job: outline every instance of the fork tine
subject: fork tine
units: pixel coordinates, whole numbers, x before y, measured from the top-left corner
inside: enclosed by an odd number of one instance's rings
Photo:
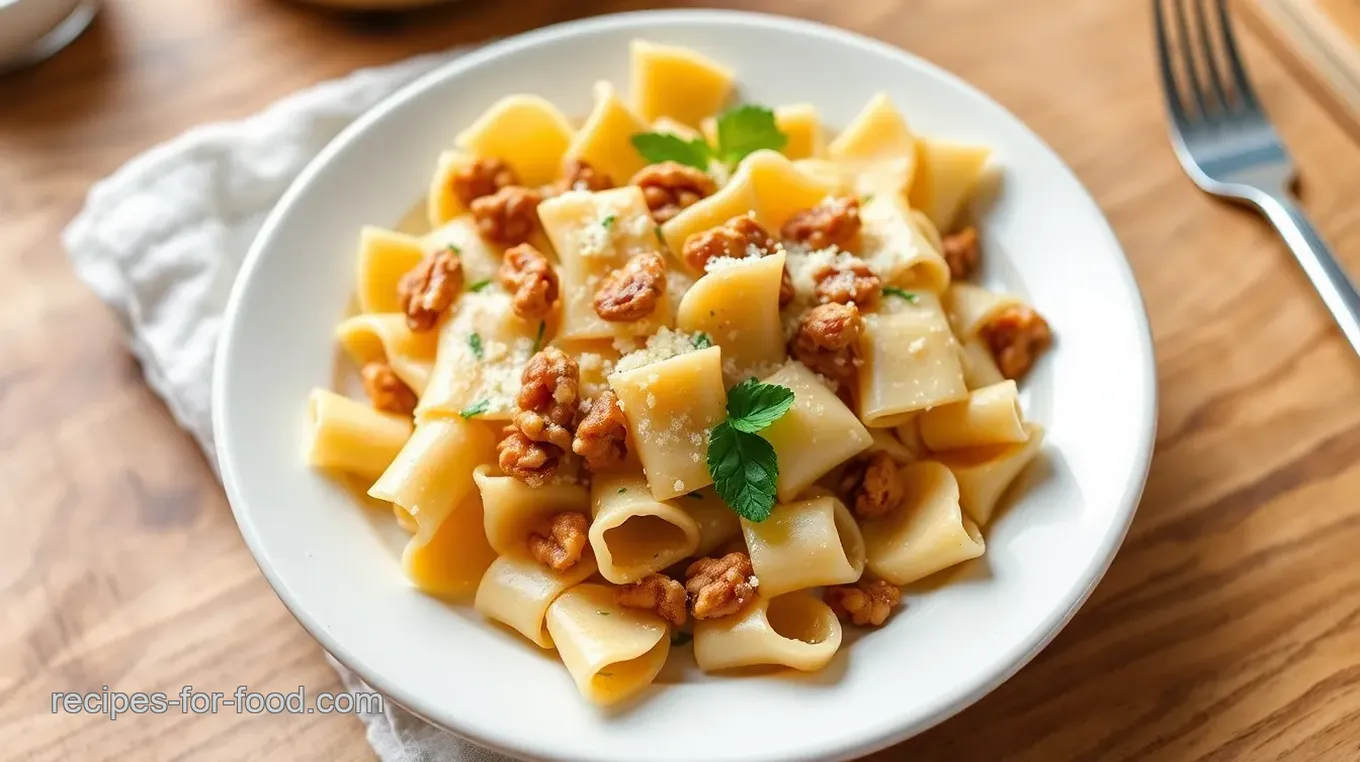
[[[1201,119],[1209,119],[1210,113],[1206,107],[1204,96],[1204,89],[1202,85],[1191,42],[1191,32],[1185,8],[1185,0],[1172,0],[1175,6],[1176,19],[1178,30],[1178,41],[1184,70],[1186,75],[1193,100]]]
[[[1226,0],[1215,0],[1217,7],[1220,32],[1228,64],[1232,71],[1237,96],[1242,105],[1251,110],[1259,109],[1257,98],[1238,53],[1235,35]]]
[[[1188,123],[1188,118],[1175,75],[1167,30],[1167,22],[1163,6],[1163,0],[1152,0],[1159,64],[1163,85],[1163,91],[1167,107],[1178,129]]]
[[[1198,40],[1206,67],[1208,80],[1211,87],[1215,107],[1226,113],[1230,110],[1225,77],[1218,62],[1219,58],[1212,43],[1208,19],[1204,5],[1211,0],[1189,0],[1194,3],[1198,33]]]

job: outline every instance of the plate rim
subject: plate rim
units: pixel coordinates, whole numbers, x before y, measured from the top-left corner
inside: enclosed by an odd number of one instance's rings
[[[237,480],[225,403],[229,371],[226,358],[232,354],[241,302],[270,240],[298,198],[306,192],[317,174],[388,112],[425,93],[436,84],[489,61],[533,47],[543,41],[585,32],[672,20],[758,26],[821,37],[843,45],[865,48],[941,79],[968,96],[986,102],[1032,138],[1090,202],[1110,246],[1118,253],[1115,270],[1133,306],[1143,396],[1135,401],[1144,412],[1144,426],[1111,530],[1084,572],[1089,582],[1046,616],[1027,646],[991,679],[909,722],[886,723],[880,732],[834,748],[811,749],[787,758],[787,762],[852,759],[892,746],[940,724],[985,697],[1031,662],[1064,628],[1102,580],[1127,535],[1144,492],[1154,450],[1157,429],[1158,393],[1155,350],[1144,298],[1127,255],[1105,213],[1071,166],[1039,135],[997,100],[957,75],[909,51],[856,32],[805,19],[747,11],[693,8],[631,11],[570,20],[494,41],[429,71],[384,98],[343,129],[304,167],[273,207],[251,243],[228,296],[214,358],[211,397],[215,456],[221,481],[237,525],[255,564],[287,611],[328,655],[390,701],[425,721],[480,746],[523,759],[582,762],[606,758],[557,752],[524,737],[492,736],[482,727],[434,721],[399,687],[354,665],[361,663],[319,623],[309,619],[301,602],[283,593],[287,589],[263,550],[257,529],[240,506],[246,501]]]

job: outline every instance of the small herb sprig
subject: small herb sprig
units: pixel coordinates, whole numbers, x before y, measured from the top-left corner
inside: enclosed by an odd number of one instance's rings
[[[650,132],[632,135],[631,141],[636,150],[650,163],[673,161],[707,171],[712,160],[720,162],[730,170],[749,154],[762,149],[781,150],[788,142],[788,135],[779,130],[772,109],[757,105],[741,105],[725,112],[717,118],[716,145],[710,145],[702,136],[688,140],[669,133]]]
[[[769,517],[775,504],[778,473],[778,462],[773,446],[758,434],[785,414],[793,404],[794,392],[787,387],[763,383],[751,378],[732,388],[728,393],[727,418],[710,431],[707,466],[718,494],[725,503],[743,518],[756,523],[762,522]]]
[[[884,294],[904,299],[910,303],[915,304],[919,302],[918,295],[907,291],[899,287],[891,286],[886,286],[882,289]]]

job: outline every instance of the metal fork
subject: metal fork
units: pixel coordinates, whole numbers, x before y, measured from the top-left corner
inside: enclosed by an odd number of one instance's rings
[[[1263,109],[1242,64],[1225,0],[1153,0],[1158,51],[1174,150],[1185,171],[1202,190],[1214,195],[1254,206],[1275,226],[1324,301],[1355,351],[1360,354],[1360,293],[1289,192],[1296,173],[1291,160]],[[1214,5],[1217,24],[1210,24],[1209,4]],[[1192,31],[1187,5],[1193,8],[1195,23]],[[1175,8],[1173,15],[1165,11],[1167,3]]]

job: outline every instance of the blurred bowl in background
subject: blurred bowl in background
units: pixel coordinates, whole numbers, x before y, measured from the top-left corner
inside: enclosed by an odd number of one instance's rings
[[[36,63],[58,52],[80,35],[96,15],[98,5],[97,0],[0,0],[0,74]]]
[[[369,11],[380,10],[404,10],[449,3],[456,0],[303,0],[305,3],[344,10]]]

